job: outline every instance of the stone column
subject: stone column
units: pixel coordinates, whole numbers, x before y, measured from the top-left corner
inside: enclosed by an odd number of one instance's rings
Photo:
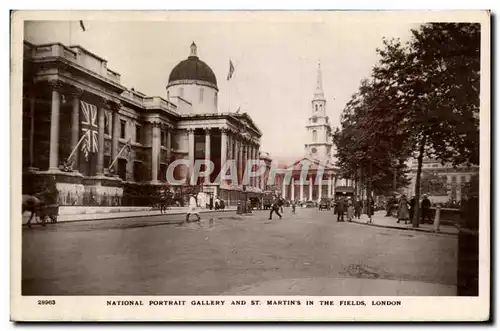
[[[295,180],[292,176],[291,183],[291,197],[290,197],[293,202],[295,199]]]
[[[285,200],[286,198],[286,186],[285,177],[283,174],[282,181],[282,196]]]
[[[221,128],[221,169],[227,161],[228,151],[227,152],[228,133],[228,129],[226,128]]]
[[[96,168],[96,175],[99,176],[103,176],[104,174],[104,170],[103,166],[104,162],[104,139],[105,111],[104,104],[101,104],[98,109],[98,152]]]
[[[194,152],[195,144],[194,128],[189,128],[188,130],[187,128],[188,136],[188,159],[189,163],[188,178],[190,185],[191,183],[191,178],[194,173],[193,169],[194,165],[194,160],[195,156]]]
[[[302,176],[301,175],[300,182],[300,201],[303,201],[304,197],[304,188]]]
[[[253,145],[250,144],[249,147],[249,155],[248,159],[249,161],[252,166],[251,170],[254,170],[254,166],[252,162],[253,159],[254,161],[254,149]],[[250,186],[255,186],[255,177],[251,176],[253,177],[250,177],[249,182]]]
[[[34,94],[31,94],[29,99],[30,103],[30,124],[29,145],[29,150],[30,164],[30,168],[34,168],[34,137],[35,123],[34,119],[35,115],[35,105],[36,99]]]
[[[319,181],[318,194],[318,201],[321,201],[322,195],[322,193],[323,179],[322,175]]]
[[[167,131],[166,132],[167,137],[166,138],[166,146],[167,152],[166,150],[167,165],[167,167],[170,162],[171,156],[171,132],[172,128],[169,124],[166,128]]]
[[[119,113],[120,105],[121,104],[117,103],[113,105],[112,127],[112,131],[111,152],[112,158],[111,162],[113,162],[117,156],[119,149],[120,126],[120,120]],[[117,163],[113,166],[117,169]],[[117,173],[117,171],[114,172]]]
[[[154,184],[158,184],[158,176],[159,162],[161,147],[161,131],[160,129],[161,123],[158,121],[151,123],[152,127],[152,138],[151,161],[152,159],[151,168],[151,178],[152,178],[151,182]]]
[[[237,157],[238,159],[237,165],[238,171],[238,185],[241,185],[242,181],[243,173],[243,142],[240,140],[237,141],[238,151]]]
[[[236,172],[236,177],[239,181],[239,152],[240,154],[239,147],[239,143],[235,135],[232,139],[233,140],[234,150],[233,159],[235,160],[237,173]]]
[[[248,153],[248,146],[246,143],[246,141],[243,141],[242,144],[242,180],[244,180],[245,176],[247,163]],[[247,184],[249,183],[244,183]]]
[[[51,118],[50,139],[49,170],[58,170],[59,160],[59,130],[60,108],[60,94],[59,92],[62,87],[62,83],[59,81],[51,81],[50,86],[52,90],[51,103]]]
[[[205,128],[205,162],[207,162],[207,163],[211,161],[211,152],[210,145],[211,143],[210,128]],[[208,185],[210,182],[210,176],[205,176],[204,181],[204,183]],[[206,166],[205,170],[206,169],[208,168],[208,163]],[[221,143],[221,147],[222,147],[222,141]],[[222,149],[221,148],[221,153],[222,153]]]
[[[328,191],[327,195],[329,199],[330,198],[332,197],[332,175],[330,174],[328,174]]]
[[[80,98],[84,90],[75,88],[72,92],[72,102],[71,125],[71,150],[73,151],[78,143],[80,136],[80,121],[79,117],[80,111]],[[78,170],[79,162],[79,154],[76,150],[73,157],[73,164]]]
[[[312,194],[313,184],[313,180],[310,176],[309,181],[309,200],[312,201]]]

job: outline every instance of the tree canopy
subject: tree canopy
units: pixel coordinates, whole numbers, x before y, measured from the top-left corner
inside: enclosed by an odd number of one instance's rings
[[[368,164],[372,165],[372,182],[375,189],[383,189],[387,174],[398,164],[414,156],[418,161],[416,195],[419,196],[420,176],[423,158],[428,157],[457,165],[479,164],[479,89],[480,67],[480,25],[473,23],[430,23],[413,30],[411,39],[404,43],[398,39],[383,39],[383,47],[377,50],[379,61],[374,67],[370,78],[362,80],[359,88],[344,108],[341,119],[341,128],[336,130],[333,135],[338,163],[343,175],[351,178],[361,169],[367,169]],[[405,186],[404,179],[399,181],[400,185]],[[405,173],[402,165],[399,173]]]

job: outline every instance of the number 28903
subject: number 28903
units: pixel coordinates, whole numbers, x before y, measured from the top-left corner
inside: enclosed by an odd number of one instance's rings
[[[38,305],[55,305],[56,303],[56,301],[54,300],[38,300]]]

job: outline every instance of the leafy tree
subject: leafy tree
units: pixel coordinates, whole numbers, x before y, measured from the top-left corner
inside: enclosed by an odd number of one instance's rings
[[[412,31],[411,41],[403,44],[399,39],[385,40],[382,49],[376,49],[381,58],[373,70],[371,79],[362,81],[358,92],[354,94],[344,109],[341,121],[341,129],[334,132],[334,141],[337,147],[338,165],[345,174],[354,174],[358,168],[373,170],[370,182],[377,183],[377,179],[384,182],[383,173],[397,160],[404,160],[411,156],[416,157],[418,162],[415,195],[419,199],[423,157],[439,159],[444,163],[450,162],[454,165],[465,164],[479,164],[479,65],[480,25],[473,23],[432,23],[423,25]],[[418,206],[412,224],[418,227]]]

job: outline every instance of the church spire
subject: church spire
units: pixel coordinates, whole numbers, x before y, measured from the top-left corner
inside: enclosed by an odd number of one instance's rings
[[[316,87],[314,95],[314,100],[324,100],[323,84],[322,79],[321,65],[319,61],[318,60],[317,74]]]

